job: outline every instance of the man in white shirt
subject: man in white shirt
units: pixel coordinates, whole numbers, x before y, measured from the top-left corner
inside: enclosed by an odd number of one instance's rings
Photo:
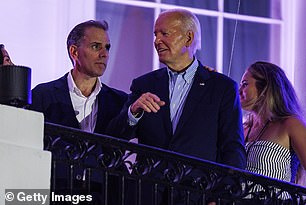
[[[73,69],[57,80],[37,85],[32,91],[32,104],[29,108],[43,113],[46,121],[53,123],[80,129],[93,133],[105,134],[106,128],[110,120],[118,114],[127,98],[127,94],[121,91],[109,87],[101,82],[99,77],[102,76],[106,68],[109,56],[110,42],[108,34],[108,25],[106,22],[92,21],[86,21],[73,28],[67,39],[67,49],[73,65]]]
[[[32,91],[32,102],[30,109],[44,113],[45,121],[61,125],[75,128],[92,133],[107,134],[106,129],[111,119],[118,115],[127,98],[127,94],[121,91],[109,87],[101,82],[99,78],[105,71],[109,57],[110,41],[108,34],[108,23],[91,20],[79,24],[74,27],[68,36],[67,41],[67,48],[73,67],[70,72],[66,73],[63,77],[53,81],[37,85]],[[83,181],[87,170],[82,167],[78,167],[67,164],[61,164],[56,166],[53,170],[56,176],[53,185],[56,191],[69,189],[70,179],[74,179],[75,188],[79,188],[84,185]],[[97,191],[93,185],[90,189],[100,193],[103,181],[102,176],[96,173],[91,175],[91,185],[96,184]],[[98,166],[96,160],[91,161],[87,158],[83,161],[92,166]],[[66,159],[67,153],[65,145],[62,145],[63,156],[58,157]],[[102,150],[95,149],[95,153],[101,154]],[[73,167],[73,173],[71,177],[71,167]]]

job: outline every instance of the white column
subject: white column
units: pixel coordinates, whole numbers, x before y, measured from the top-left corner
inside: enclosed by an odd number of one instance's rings
[[[5,189],[50,189],[51,165],[51,153],[47,151],[43,151],[43,135],[44,121],[42,113],[35,112],[18,108],[2,105],[0,103],[0,162],[1,166],[0,173],[0,204],[4,204],[4,197]]]
[[[305,0],[297,0],[297,10],[295,15],[296,19],[296,29],[295,33],[296,37],[296,41],[291,43],[296,43],[295,56],[295,69],[294,67],[295,72],[294,79],[295,79],[294,86],[296,90],[302,104],[304,110],[306,113],[306,37],[305,39],[306,33],[306,23],[305,25],[306,14],[305,9],[306,11],[306,4]]]

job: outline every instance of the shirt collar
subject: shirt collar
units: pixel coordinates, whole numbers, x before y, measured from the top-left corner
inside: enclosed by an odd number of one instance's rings
[[[83,96],[84,98],[84,96],[80,90],[76,85],[74,81],[71,72],[72,74],[72,69],[68,74],[67,78],[68,86],[69,91],[78,95],[79,96]],[[94,91],[92,93],[90,96],[95,95],[97,95],[100,91],[102,87],[102,84],[100,78],[97,78],[97,80]]]
[[[198,61],[195,57],[194,60],[188,67],[184,72],[180,73],[175,72],[171,70],[167,67],[169,78],[170,79],[175,75],[182,75],[182,77],[188,84],[192,83],[193,78],[197,69],[199,65]]]

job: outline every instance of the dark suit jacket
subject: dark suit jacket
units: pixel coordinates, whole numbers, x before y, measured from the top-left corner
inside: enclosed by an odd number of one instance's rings
[[[69,92],[67,80],[67,73],[64,76],[56,80],[38,85],[32,90],[32,103],[29,108],[30,109],[44,113],[45,121],[74,128],[80,128],[79,124],[75,115]],[[104,84],[103,85],[100,92],[97,96],[98,104],[97,120],[94,132],[101,134],[106,134],[106,128],[111,120],[113,118],[119,114],[127,98],[127,94],[121,91],[109,87]],[[70,172],[68,165],[64,163],[62,164],[58,164],[53,171],[56,173],[55,180],[57,184],[55,190],[60,190],[60,191],[69,187],[68,181]],[[73,179],[78,179],[82,183],[80,179],[82,178],[84,169],[81,167],[75,167]],[[104,182],[101,178],[102,174],[96,173],[92,175],[91,180],[98,183]],[[90,159],[86,159],[86,163],[90,166],[96,166],[95,159],[93,163]],[[100,191],[99,188],[103,186],[98,184],[98,189],[93,191]],[[103,151],[97,149],[98,154]],[[62,155],[59,156],[61,159]],[[63,147],[65,148],[65,143]]]
[[[62,77],[56,80],[49,82],[37,85],[32,91],[32,103],[29,109],[44,113],[45,121],[65,126],[76,128],[80,128],[78,121],[77,121],[69,93],[67,78],[68,73]],[[100,92],[97,96],[98,102],[98,109],[96,126],[94,132],[101,134],[105,134],[106,128],[111,119],[118,115],[124,104],[127,99],[127,94],[123,92],[109,87],[104,84],[103,85]]]
[[[139,137],[139,143],[162,148],[207,160],[244,169],[246,164],[246,156],[244,146],[242,122],[242,117],[237,84],[225,75],[215,72],[209,71],[200,64],[195,75],[193,84],[188,94],[183,111],[174,134],[172,134],[172,124],[170,120],[169,97],[169,83],[167,69],[163,68],[144,75],[136,79],[132,82],[131,89],[132,93],[120,115],[112,121],[109,128],[114,136],[122,137]],[[137,125],[132,127],[127,124],[127,111],[129,106],[144,93],[149,92],[157,95],[162,100],[167,103],[156,113],[144,113]]]

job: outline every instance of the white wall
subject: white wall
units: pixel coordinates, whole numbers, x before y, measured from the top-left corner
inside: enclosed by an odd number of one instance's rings
[[[69,32],[75,25],[85,20],[94,19],[95,15],[95,0],[0,0],[1,9],[0,16],[0,43],[5,44],[10,56],[15,64],[27,66],[32,69],[32,87],[39,83],[49,81],[59,77],[72,68],[66,49],[66,39]]]

